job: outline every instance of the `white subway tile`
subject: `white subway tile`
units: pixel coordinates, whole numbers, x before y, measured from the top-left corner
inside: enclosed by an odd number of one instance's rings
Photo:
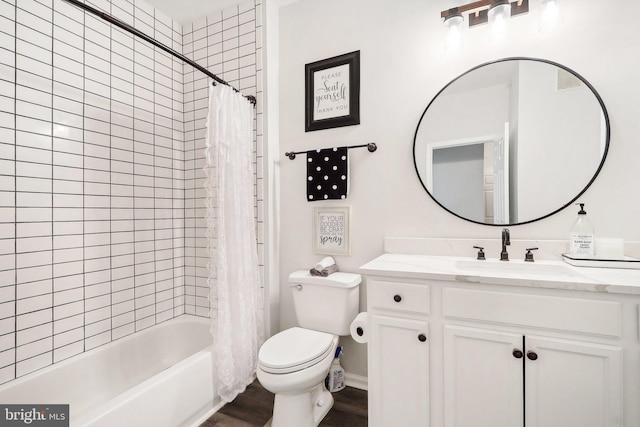
[[[0,319],[0,336],[4,336],[6,334],[10,334],[14,332],[15,332],[15,319],[11,317],[4,319]]]
[[[114,327],[112,334],[112,338],[115,340],[131,334],[135,332],[135,324],[133,320],[132,319],[130,323],[126,323],[121,326],[117,327],[118,328]]]
[[[17,300],[17,313],[18,315],[31,312],[33,311],[42,310],[52,306],[52,301],[53,299],[51,294],[46,294],[44,295],[27,298]]]
[[[53,278],[61,278],[67,276],[79,275],[83,273],[83,261],[72,261],[74,262],[69,262],[58,264],[53,264]]]
[[[106,344],[111,341],[111,331],[110,329],[106,331],[89,337],[85,339],[85,348],[87,351],[102,345]]]
[[[14,301],[6,301],[8,302],[4,302],[0,303],[0,319],[7,318],[15,316],[15,305]],[[1,350],[3,348],[1,347],[0,347]]]
[[[55,25],[53,29],[53,51],[62,55],[76,60],[82,63],[84,56],[84,40],[82,36],[82,31],[78,32],[74,32],[67,28],[60,27],[59,25]]]
[[[153,310],[144,310],[144,312],[141,310],[136,310],[136,321],[135,323],[136,327],[136,331],[140,331],[149,327],[153,326],[155,323],[155,315],[151,311]],[[153,309],[152,305],[149,309]],[[148,317],[144,317],[147,313]]]
[[[62,249],[75,248],[81,248],[83,245],[83,235],[67,235],[65,236],[54,236],[53,241],[53,246],[54,250]]]
[[[97,322],[85,325],[85,337],[91,337],[103,333],[106,331],[110,331],[111,324],[110,319],[106,319]]]
[[[115,287],[121,284],[130,283],[126,281],[120,281],[114,284],[112,296],[112,309],[114,315],[132,311],[135,309],[134,296],[134,289],[132,288],[119,290]],[[132,280],[131,283],[132,286]]]
[[[57,10],[54,11],[54,16],[53,18],[55,26],[66,29],[75,34],[82,34],[84,30],[84,12],[78,8],[72,7],[67,7],[63,11]]]
[[[76,274],[71,274],[74,272],[67,270],[67,276],[59,276],[54,279],[54,299],[55,297],[55,292],[67,290],[72,289],[82,288],[84,284],[84,278],[82,274],[82,269],[80,269],[80,272]],[[65,263],[64,265],[66,268],[70,264],[76,264],[74,263]],[[55,269],[56,265],[54,268],[55,273]]]
[[[79,194],[53,194],[53,207],[56,208],[66,208],[64,207],[78,208],[83,206],[83,196]]]
[[[14,363],[15,363],[15,350],[13,349],[6,350],[2,347],[0,347],[0,349],[4,350],[0,352],[0,368],[0,381],[2,381],[2,368],[3,368]]]
[[[64,346],[84,340],[84,329],[80,327],[73,329],[54,335],[54,348],[57,349]]]
[[[16,116],[16,129],[18,130],[31,132],[37,134],[51,136],[52,132],[52,125],[50,121],[39,120],[33,118],[20,116]]]
[[[64,235],[75,235],[83,233],[83,222],[79,221],[66,221],[64,222],[53,222],[53,234],[57,236]]]
[[[42,236],[51,235],[52,231],[52,225],[50,222],[38,223],[24,223],[18,222],[16,225],[16,238],[29,237]]]
[[[16,323],[18,332],[24,329],[33,328],[33,327],[51,323],[52,321],[52,308],[48,308],[43,310],[21,315],[16,317]],[[51,334],[50,325],[43,328],[44,332]],[[29,340],[25,341],[29,343]]]
[[[64,263],[83,260],[83,248],[72,248],[70,249],[60,249],[53,251],[53,261],[55,264]]]
[[[26,252],[44,251],[52,249],[52,236],[40,236],[42,237],[22,238],[17,240],[16,245],[16,253],[20,254]]]
[[[0,384],[3,384],[12,380],[15,379],[15,367],[14,365],[10,365],[2,368],[0,368]]]
[[[52,198],[50,194],[44,193],[25,192],[18,191],[16,194],[16,207],[52,207]]]
[[[86,331],[89,333],[96,331],[100,331],[96,333],[100,333],[102,331],[110,329],[111,309],[110,305],[94,310],[90,310],[85,313],[85,323],[89,329]],[[92,329],[92,325],[96,324],[95,329]]]
[[[16,377],[20,377],[30,373],[39,369],[41,369],[52,364],[52,352],[50,351],[40,355],[26,360],[20,361],[16,364]]]
[[[54,321],[54,333],[57,334],[62,333],[66,331],[74,330],[78,329],[83,330],[84,320],[84,314],[83,313],[79,314],[73,315],[66,317]]]
[[[53,352],[54,363],[57,363],[63,360],[67,359],[83,352],[84,350],[84,341],[79,341],[59,348],[55,348]]]
[[[48,222],[52,220],[52,208],[39,208],[17,207],[16,210],[16,220],[19,222]]]
[[[30,344],[34,344],[40,342],[39,345],[34,345],[35,348],[42,348],[42,345],[47,345],[47,342],[43,343],[41,341],[49,339],[50,341],[52,334],[52,322],[44,324],[16,332],[16,343],[19,352],[21,346],[26,346]],[[29,357],[42,352],[40,351],[36,353],[32,353]],[[26,358],[18,356],[20,360]],[[25,351],[29,352],[29,347]]]
[[[69,303],[77,301],[82,301],[84,296],[83,288],[74,288],[76,289],[71,289],[63,291],[55,292],[53,296],[53,302],[54,306],[60,306]]]
[[[78,301],[71,303],[54,307],[54,321],[58,321],[58,320],[82,314],[84,310],[84,301]],[[81,317],[83,320],[83,314]]]
[[[84,212],[82,208],[65,208],[59,207],[53,210],[53,219],[54,223],[64,221],[74,221],[78,222],[83,220],[84,216]]]

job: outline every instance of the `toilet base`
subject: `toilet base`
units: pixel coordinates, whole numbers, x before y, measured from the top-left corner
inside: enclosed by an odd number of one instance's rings
[[[333,406],[334,400],[330,392],[326,388],[323,382],[308,392],[294,395],[280,394],[276,394],[274,401],[273,417],[264,427],[316,427],[322,420]]]

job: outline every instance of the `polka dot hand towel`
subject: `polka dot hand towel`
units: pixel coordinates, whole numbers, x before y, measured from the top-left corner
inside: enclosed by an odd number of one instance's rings
[[[312,150],[307,152],[307,200],[310,202],[319,200],[340,199],[344,199],[347,197],[349,188],[348,171],[348,147],[339,147],[319,150]]]

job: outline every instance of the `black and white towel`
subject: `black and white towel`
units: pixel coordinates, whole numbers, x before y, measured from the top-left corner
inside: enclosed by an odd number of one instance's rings
[[[341,199],[346,199],[349,190],[348,167],[348,147],[339,147],[330,149],[312,150],[307,152],[307,198],[308,202],[320,200]]]

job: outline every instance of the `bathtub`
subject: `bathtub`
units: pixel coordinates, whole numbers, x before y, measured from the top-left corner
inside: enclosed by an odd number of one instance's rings
[[[71,427],[112,427],[116,426],[165,427],[199,426],[221,406],[214,396],[212,339],[209,330],[209,319],[184,315],[55,364],[6,384],[0,388],[0,404],[69,404]]]

